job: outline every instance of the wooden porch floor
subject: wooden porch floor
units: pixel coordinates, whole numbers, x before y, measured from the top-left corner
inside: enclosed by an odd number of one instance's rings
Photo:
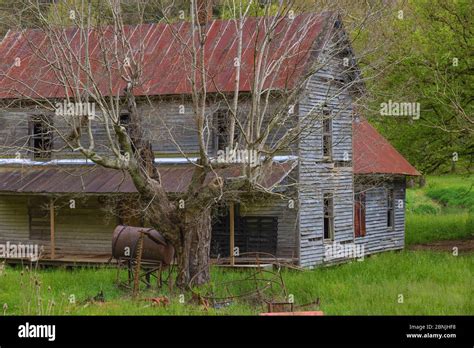
[[[37,264],[47,266],[60,266],[75,267],[108,265],[117,265],[117,260],[112,258],[112,254],[56,254],[55,258],[53,259],[47,254],[37,261],[32,261],[27,258],[10,258],[4,259],[7,264]],[[233,265],[227,262],[222,262],[222,260],[211,258],[211,264],[221,267],[230,268],[240,268],[242,269],[260,267],[270,267],[275,264],[275,258],[259,258],[258,263],[255,262],[255,259],[245,258],[236,259],[236,263]],[[279,258],[277,261],[287,265],[295,263],[296,259],[284,258]]]

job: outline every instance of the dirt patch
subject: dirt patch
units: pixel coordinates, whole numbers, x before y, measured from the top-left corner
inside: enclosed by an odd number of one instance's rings
[[[469,253],[474,252],[474,239],[461,239],[459,240],[453,240],[437,241],[428,243],[418,244],[412,245],[407,248],[410,250],[427,250],[440,251],[453,252],[453,248],[457,247],[459,253]]]

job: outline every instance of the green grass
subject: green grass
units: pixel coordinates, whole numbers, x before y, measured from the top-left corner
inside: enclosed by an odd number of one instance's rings
[[[446,176],[428,176],[426,186],[422,188],[407,189],[406,242],[409,246],[411,244],[424,243],[439,240],[474,238],[474,176],[462,176],[448,175]]]
[[[284,271],[283,276],[288,292],[294,296],[295,305],[313,302],[318,296],[321,300],[321,309],[328,315],[348,315],[391,314],[395,315],[412,314],[440,315],[473,314],[474,304],[472,298],[474,259],[473,254],[456,256],[450,254],[424,251],[405,251],[403,252],[390,252],[371,256],[360,262],[302,272],[294,271]],[[132,300],[129,292],[115,286],[115,270],[102,268],[96,269],[77,269],[70,271],[62,269],[50,269],[33,272],[22,272],[20,268],[10,268],[6,267],[0,279],[0,305],[7,304],[6,315],[30,314],[103,315],[254,315],[259,313],[262,309],[245,301],[238,301],[225,308],[204,310],[202,306],[189,304],[190,294],[185,294],[186,304],[179,303],[179,292],[170,293],[168,289],[156,290],[141,293],[140,300]],[[213,268],[213,284],[217,287],[220,280],[240,279],[249,273]],[[156,297],[162,295],[170,296],[171,304],[166,307],[151,306],[144,298]],[[97,294],[102,289],[106,299],[106,303],[86,303],[86,299]],[[75,295],[76,303],[71,305],[68,300],[71,294]],[[398,303],[399,295],[403,295],[404,303]],[[235,290],[231,285],[230,292],[234,294]],[[52,299],[56,304],[51,307]]]

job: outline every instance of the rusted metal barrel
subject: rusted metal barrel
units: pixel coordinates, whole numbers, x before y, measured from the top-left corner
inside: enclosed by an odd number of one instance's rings
[[[118,225],[114,231],[112,242],[112,254],[115,259],[125,259],[136,258],[137,248],[141,231],[145,234],[143,245],[142,261],[160,261],[165,265],[169,265],[172,263],[174,256],[174,250],[173,246],[166,242],[162,235],[154,229],[148,228]]]

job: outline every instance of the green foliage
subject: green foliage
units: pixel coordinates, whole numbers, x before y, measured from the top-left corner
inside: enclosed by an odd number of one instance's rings
[[[457,207],[469,209],[470,211],[474,212],[474,193],[472,189],[468,189],[463,187],[457,187],[447,189],[449,188],[428,189],[426,193],[427,196],[441,203],[445,206],[450,207]]]
[[[373,121],[381,132],[414,164],[425,173],[454,171],[456,167],[463,170],[472,168],[474,152],[474,142],[472,122],[474,111],[472,100],[473,94],[474,76],[472,72],[474,44],[472,17],[474,10],[474,3],[470,0],[439,0],[435,1],[410,1],[404,9],[404,19],[394,21],[395,32],[389,34],[397,41],[387,53],[385,73],[379,78],[368,84],[370,90],[378,97],[373,103],[374,116]],[[419,120],[413,120],[408,117],[377,117],[381,102],[387,102],[389,99],[400,102],[418,102],[421,106],[421,115]],[[452,163],[453,153],[457,153],[459,158],[458,163]]]
[[[419,190],[408,190],[406,198],[406,212],[414,214],[439,214],[441,211],[441,206],[426,196],[423,191]]]

